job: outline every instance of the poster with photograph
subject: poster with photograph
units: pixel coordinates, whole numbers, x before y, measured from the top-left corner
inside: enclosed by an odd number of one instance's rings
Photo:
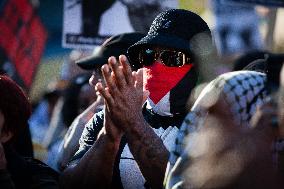
[[[171,8],[178,8],[178,0],[126,0],[84,0],[80,1],[76,0],[64,0],[64,18],[62,43],[64,48],[93,48],[96,46],[100,45],[109,37],[121,33],[137,31],[146,33],[155,17],[161,12]]]
[[[259,24],[260,20],[253,6],[244,6],[240,4],[224,3],[224,0],[212,0],[211,2],[214,15],[215,15],[215,25],[214,34],[216,41],[216,45],[220,54],[225,55],[229,55],[247,52],[247,51],[258,50],[263,48],[263,43],[259,29]]]

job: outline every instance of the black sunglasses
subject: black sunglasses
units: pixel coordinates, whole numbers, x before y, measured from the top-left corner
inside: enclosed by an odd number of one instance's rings
[[[139,63],[145,66],[148,66],[158,59],[160,59],[162,63],[166,66],[171,67],[180,67],[186,64],[190,64],[190,60],[189,55],[186,54],[182,52],[173,50],[159,50],[148,48],[144,48],[146,49],[141,49],[139,52]]]

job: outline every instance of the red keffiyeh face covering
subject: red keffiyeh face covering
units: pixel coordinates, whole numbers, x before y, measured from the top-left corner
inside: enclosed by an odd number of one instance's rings
[[[148,66],[144,66],[144,90],[149,90],[150,94],[149,98],[153,101],[154,104],[158,104],[160,100],[174,88],[185,76],[192,68],[194,64],[187,64],[181,67],[169,67],[162,64],[158,61],[155,61],[152,65]],[[185,92],[183,93],[187,93],[185,87]]]

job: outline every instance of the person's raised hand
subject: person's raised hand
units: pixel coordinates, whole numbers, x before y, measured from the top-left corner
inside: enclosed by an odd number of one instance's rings
[[[109,112],[111,118],[115,125],[119,125],[123,129],[127,129],[127,125],[131,124],[138,119],[143,119],[141,105],[143,102],[143,84],[143,70],[139,70],[136,72],[132,72],[130,66],[127,62],[127,58],[122,54],[119,58],[119,63],[114,57],[110,57],[108,61],[108,65],[103,65],[102,70],[103,76],[106,84],[106,88],[99,82],[96,86],[97,91],[102,95],[106,102],[107,108]]]

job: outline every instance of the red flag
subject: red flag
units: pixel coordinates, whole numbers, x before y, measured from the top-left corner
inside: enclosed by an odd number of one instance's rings
[[[28,0],[8,0],[4,7],[0,16],[0,45],[11,62],[15,66],[17,73],[23,81],[27,88],[31,86],[33,78],[43,52],[45,44],[47,37],[47,32],[44,27],[39,17],[36,13],[33,7]]]

